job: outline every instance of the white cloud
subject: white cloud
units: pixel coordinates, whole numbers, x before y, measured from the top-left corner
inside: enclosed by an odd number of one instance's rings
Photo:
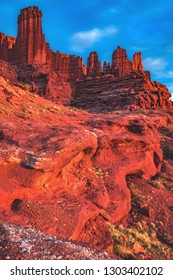
[[[78,51],[81,52],[85,49],[90,47],[100,40],[105,37],[112,36],[117,33],[117,29],[114,27],[108,27],[104,29],[93,28],[92,30],[87,31],[83,31],[75,33],[71,39],[72,43],[71,49],[74,51]]]
[[[155,71],[160,70],[164,70],[168,63],[164,58],[154,58],[151,57],[144,59],[143,62],[145,69],[149,70],[153,70]]]
[[[171,99],[173,99],[173,83],[166,83],[166,85],[169,91],[172,95]]]
[[[147,50],[147,47],[133,46],[131,49],[135,51],[140,51]]]
[[[168,89],[172,96],[170,99],[173,101],[173,83],[167,83],[167,85],[166,85]]]
[[[172,79],[173,77],[173,71],[167,71],[163,69],[164,70],[157,70],[159,71],[155,70],[152,70],[152,71],[155,76],[155,78],[161,78]]]
[[[167,71],[167,77],[169,78],[173,78],[173,71]]]

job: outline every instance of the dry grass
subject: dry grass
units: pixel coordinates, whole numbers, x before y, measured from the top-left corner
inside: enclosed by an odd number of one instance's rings
[[[139,221],[133,226],[126,228],[123,227],[123,225],[115,226],[109,224],[109,228],[112,234],[114,242],[114,253],[124,259],[173,259],[173,252],[168,246],[163,244],[158,240],[157,235],[157,226],[153,223],[148,224],[144,221]]]

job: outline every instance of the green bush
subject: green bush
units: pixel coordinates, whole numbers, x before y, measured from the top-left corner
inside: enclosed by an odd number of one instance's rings
[[[25,84],[24,87],[24,89],[25,91],[30,89],[30,85],[29,84]]]

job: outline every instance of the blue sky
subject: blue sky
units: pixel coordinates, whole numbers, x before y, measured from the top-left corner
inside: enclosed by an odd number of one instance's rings
[[[43,30],[47,41],[50,45],[52,50],[70,54],[77,54],[84,58],[85,62],[88,55],[93,50],[98,52],[100,60],[103,62],[104,60],[111,61],[111,55],[113,51],[119,45],[127,50],[128,55],[131,60],[135,52],[141,51],[143,55],[143,62],[146,70],[150,70],[152,75],[152,79],[159,81],[167,85],[171,92],[173,92],[173,0],[89,0],[85,1],[69,0],[60,1],[54,0],[21,0],[17,1],[11,0],[0,0],[0,31],[12,36],[16,36],[17,28],[17,16],[22,8],[34,5],[38,6],[43,11]]]

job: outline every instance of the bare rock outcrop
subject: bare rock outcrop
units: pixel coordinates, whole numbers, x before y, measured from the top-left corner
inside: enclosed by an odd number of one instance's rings
[[[102,74],[102,70],[101,63],[99,60],[98,55],[96,52],[91,52],[88,58],[87,67],[87,75],[92,77],[99,76]]]
[[[0,59],[3,60],[7,61],[8,62],[14,62],[15,58],[15,54],[14,50],[16,41],[16,38],[9,36],[6,35],[0,32]]]
[[[34,6],[35,7],[31,7],[22,9],[20,14],[18,18],[18,31],[16,43],[15,47],[16,49],[15,58],[16,56],[16,64],[33,64],[31,65],[37,64],[41,65],[46,63],[47,59],[47,47],[46,43],[45,38],[42,32],[42,14],[40,10],[36,7]]]
[[[128,58],[126,52],[126,50],[121,48],[119,45],[118,48],[113,52],[112,57],[112,73],[117,77],[122,77],[127,75],[131,73],[133,69],[132,64],[132,63]]]
[[[7,80],[11,81],[12,82],[16,82],[17,80],[17,69],[13,66],[6,62],[7,61],[0,60],[0,76],[1,76]]]
[[[74,240],[87,241],[102,249],[112,250],[112,238],[106,223],[113,223],[117,222],[128,214],[131,208],[131,196],[126,181],[126,176],[130,174],[138,174],[142,177],[148,179],[155,175],[161,168],[162,152],[160,148],[160,139],[154,120],[149,120],[146,116],[131,114],[122,116],[114,115],[101,115],[85,113],[71,108],[58,107],[52,102],[44,99],[18,86],[13,87],[1,78],[0,91],[2,107],[2,120],[0,124],[1,135],[0,142],[0,194],[1,198],[0,205],[0,219],[37,228],[45,233]],[[99,225],[97,232],[92,232],[94,238],[90,237],[88,229],[97,224]]]
[[[2,221],[0,223],[0,241],[1,247],[0,256],[0,260],[87,260],[107,260],[120,259],[115,255],[110,255],[103,251],[98,251],[93,247],[83,243],[75,242],[66,239],[58,238],[52,237],[54,236],[44,234],[39,231],[29,228],[23,228],[14,224],[6,223]]]
[[[160,83],[154,82],[147,78],[145,73],[140,73],[135,71],[130,74],[123,77],[117,78],[113,75],[107,75],[93,79],[87,80],[83,80],[79,81],[76,85],[76,89],[71,104],[76,107],[86,109],[93,112],[111,112],[117,110],[131,110],[148,109],[148,110],[157,108],[164,109],[168,108],[169,109],[173,108],[173,104],[170,99],[171,95],[166,87]]]
[[[133,57],[133,65],[132,63],[133,69],[134,71],[138,71],[143,73],[144,71],[143,65],[142,62],[141,52],[137,52],[139,53],[135,53]]]
[[[112,64],[105,61],[103,67],[96,52],[91,52],[88,58],[87,67],[85,66],[82,58],[78,56],[64,54],[58,51],[56,52],[52,51],[47,43],[42,30],[42,13],[35,5],[27,8],[22,9],[18,18],[18,27],[17,40],[0,32],[0,59],[16,67],[18,81],[28,84],[32,87],[34,82],[34,91],[38,94],[59,104],[69,104],[73,98],[72,104],[81,108],[101,110],[106,106],[108,111],[116,109],[130,109],[134,110],[140,108],[171,108],[170,95],[165,87],[158,83],[152,83],[149,71],[144,71],[142,61],[142,56],[140,52],[136,53],[132,61],[130,61],[125,50],[119,46],[112,54]],[[2,76],[14,82],[14,69],[6,65],[1,70]]]

